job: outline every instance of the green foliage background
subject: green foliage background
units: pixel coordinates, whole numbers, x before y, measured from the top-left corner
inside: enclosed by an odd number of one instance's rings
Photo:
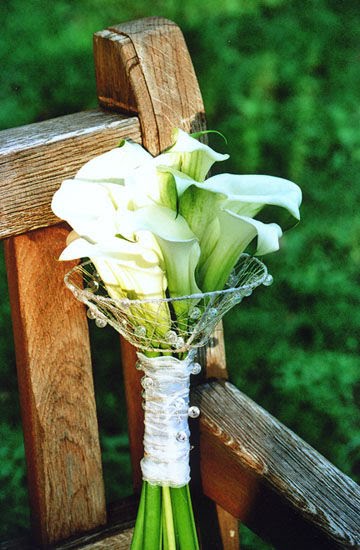
[[[293,429],[354,479],[360,476],[359,383],[360,284],[360,187],[358,177],[360,165],[359,105],[360,75],[359,67],[360,19],[357,0],[223,0],[220,5],[216,0],[151,1],[73,0],[3,0],[0,9],[2,32],[0,55],[2,62],[2,85],[0,91],[0,127],[8,128],[96,106],[96,99],[92,55],[92,33],[112,24],[149,15],[161,15],[175,20],[183,29],[199,79],[208,116],[208,127],[222,131],[228,138],[231,158],[224,170],[242,173],[267,173],[297,181],[304,193],[301,224],[283,239],[282,251],[265,259],[276,281],[271,288],[260,290],[226,319],[227,351],[232,378],[239,387]],[[1,263],[0,344],[0,438],[0,480],[3,533],[15,534],[27,526],[25,475],[16,386],[16,379],[4,268]],[[117,336],[105,330],[97,347],[95,374],[108,500],[130,492],[126,426],[120,369],[116,352]],[[267,547],[248,537],[245,542],[247,548]],[[212,144],[224,151],[221,141]]]

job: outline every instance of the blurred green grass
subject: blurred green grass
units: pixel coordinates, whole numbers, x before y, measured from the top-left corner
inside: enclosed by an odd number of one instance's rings
[[[293,429],[354,479],[360,479],[359,425],[360,221],[357,208],[360,203],[359,169],[360,165],[360,73],[359,68],[360,20],[357,1],[223,0],[220,8],[216,1],[196,2],[190,0],[161,2],[140,0],[132,5],[122,0],[85,0],[81,2],[58,0],[50,4],[42,0],[8,0],[0,6],[3,25],[0,52],[3,67],[0,94],[0,128],[8,128],[96,106],[96,97],[92,56],[92,33],[115,23],[150,15],[161,15],[177,21],[184,32],[204,96],[209,126],[227,135],[231,157],[223,171],[243,173],[266,173],[294,180],[303,188],[304,199],[301,224],[283,239],[282,251],[265,259],[275,279],[273,287],[260,290],[225,320],[228,360],[232,378],[239,387]],[[3,533],[15,534],[27,525],[25,478],[16,387],[16,379],[4,269],[1,261],[0,284],[0,392],[1,414],[0,433],[3,443],[0,456],[0,480]],[[107,330],[93,334],[96,386],[108,500],[114,499],[130,491],[125,412],[117,338]],[[266,548],[247,535],[243,548]],[[225,150],[223,142],[214,140],[213,146]]]

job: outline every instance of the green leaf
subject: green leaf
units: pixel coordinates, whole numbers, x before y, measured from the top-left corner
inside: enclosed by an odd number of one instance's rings
[[[202,136],[210,134],[214,134],[218,135],[224,140],[227,145],[228,143],[226,136],[219,131],[215,130],[205,130],[203,131],[196,132],[194,133],[190,133],[189,135],[194,138],[197,139],[201,138]]]

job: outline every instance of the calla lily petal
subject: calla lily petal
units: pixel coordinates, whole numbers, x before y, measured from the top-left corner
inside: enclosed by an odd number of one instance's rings
[[[105,286],[110,297],[117,300],[127,298],[132,300],[141,299],[156,299],[165,298],[165,292],[168,285],[164,272],[159,265],[157,254],[136,243],[131,243],[118,238],[110,239],[104,243],[92,243],[83,238],[79,238],[71,241],[60,256],[60,260],[67,260],[85,257],[89,257],[93,263]],[[144,326],[149,334],[154,338],[163,339],[171,324],[170,312],[166,302],[157,303],[149,302],[144,308],[136,304],[131,306],[129,313],[132,319],[133,324]],[[141,240],[146,241],[146,237]]]
[[[179,210],[182,215],[187,221],[194,234],[200,242],[201,252],[201,256],[200,263],[204,263],[213,250],[220,236],[220,226],[217,215],[226,198],[225,196],[219,193],[213,193],[194,185],[190,185],[184,192],[179,201]]]
[[[196,239],[184,217],[177,213],[172,209],[154,204],[140,208],[134,211],[127,211],[126,224],[131,226],[134,233],[143,230],[149,231],[167,240],[187,240]]]
[[[106,188],[86,181],[65,180],[53,197],[51,206],[54,213],[60,218],[68,222],[78,234],[87,236],[95,241],[107,237],[116,233],[115,217],[115,209],[110,196]]]
[[[187,240],[167,240],[158,236],[157,238],[164,257],[166,271],[168,282],[168,289],[171,297],[180,296],[184,296],[196,293],[201,292],[195,280],[195,272],[200,256],[200,247],[197,239]]]
[[[125,180],[131,174],[133,170],[152,160],[153,157],[138,144],[128,141],[124,141],[121,146],[107,152],[92,159],[83,166],[76,174],[76,178],[100,182],[108,182],[119,184],[124,184]]]
[[[168,208],[156,205],[152,205],[129,213],[125,222],[125,226],[131,226],[135,236],[140,231],[148,231],[155,235],[162,253],[166,274],[167,272],[168,288],[171,296],[189,295],[196,292],[200,292],[195,280],[195,271],[200,255],[200,247],[198,241],[185,220],[181,215]]]
[[[163,170],[154,164],[149,163],[145,166],[135,170],[131,177],[128,178],[126,185],[132,195],[132,202],[135,209],[154,204],[167,207],[176,210],[177,200],[177,193],[175,179],[168,169]]]
[[[136,263],[140,269],[145,269],[159,265],[160,260],[156,249],[147,248],[142,246],[137,242],[129,242],[123,239],[115,237],[110,238],[103,242],[95,243],[84,237],[72,238],[68,239],[68,245],[63,251],[60,256],[59,260],[71,260],[86,257],[95,258],[100,256],[110,258],[119,261],[131,261]],[[72,232],[68,235],[72,236],[75,232]]]
[[[256,236],[258,241],[257,250],[257,254],[261,255],[275,251],[279,249],[279,239],[282,234],[281,227],[274,223],[265,224],[251,218],[237,215],[232,212],[227,210],[219,211],[220,236],[215,247],[211,254],[203,264],[199,266],[198,279],[200,285],[204,291],[208,291],[216,289],[222,289],[232,270],[236,264],[241,254]]]
[[[196,282],[195,273],[200,257],[200,247],[198,241],[194,239],[181,241],[177,240],[167,240],[158,236],[157,239],[161,248],[164,258],[168,284],[168,292],[171,297],[187,296],[201,292]],[[185,319],[187,323],[189,308],[193,306],[193,302],[184,300],[173,302],[173,307],[179,323]]]
[[[174,133],[175,143],[167,150],[156,158],[155,161],[158,165],[162,164],[177,169],[197,181],[204,181],[206,176],[214,162],[228,159],[230,155],[218,153],[207,145],[202,143],[185,132],[177,128]]]
[[[158,203],[162,206],[169,208],[175,211],[177,210],[178,196],[175,179],[171,173],[167,172],[163,172],[158,170],[157,172],[157,176],[159,188],[159,199]]]
[[[178,197],[180,198],[186,190],[190,186],[197,183],[194,179],[180,171],[172,167],[167,166],[163,165],[159,165],[157,168],[159,176],[163,178],[163,174],[168,177],[172,178],[174,183],[176,192]]]
[[[288,180],[276,177],[261,175],[243,175],[221,174],[208,178],[200,187],[214,193],[220,193],[226,195],[229,208],[236,213],[253,217],[259,213],[265,205],[269,205],[281,207],[288,211],[296,220],[300,219],[299,207],[301,203],[302,196],[300,188],[295,184]]]

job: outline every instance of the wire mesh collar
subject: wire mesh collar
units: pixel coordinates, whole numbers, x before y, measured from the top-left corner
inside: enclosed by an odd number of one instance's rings
[[[80,264],[72,269],[65,277],[65,283],[77,299],[88,306],[88,317],[95,320],[97,326],[103,327],[109,324],[127,339],[132,345],[144,351],[183,353],[193,348],[202,346],[206,343],[218,322],[233,306],[241,302],[244,297],[250,296],[255,288],[262,284],[267,286],[271,284],[272,278],[264,264],[257,258],[243,254],[230,276],[223,290],[170,298],[129,299],[126,294],[118,299],[111,298],[106,287],[90,261]]]

